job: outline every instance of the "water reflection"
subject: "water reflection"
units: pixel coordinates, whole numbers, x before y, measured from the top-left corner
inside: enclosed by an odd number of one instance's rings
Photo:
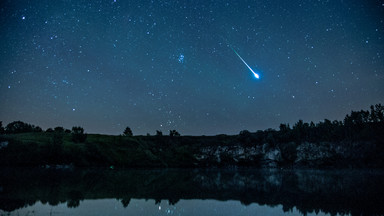
[[[76,208],[69,208],[64,204],[59,204],[55,206],[51,206],[38,202],[31,206],[15,210],[3,215],[19,215],[71,215],[73,216],[78,215],[93,215],[91,216],[100,215],[172,215],[192,216],[196,215],[219,216],[233,216],[237,215],[241,216],[252,215],[285,215],[280,205],[274,207],[266,206],[261,206],[257,204],[253,204],[246,206],[242,205],[237,201],[198,200],[181,200],[175,205],[171,205],[164,201],[155,205],[154,200],[144,200],[132,199],[130,205],[124,208],[119,201],[115,199],[99,199],[97,200],[87,200],[81,201],[81,205]],[[302,215],[297,209],[293,209],[288,215]],[[323,212],[317,215],[325,215]],[[315,215],[314,213],[307,215]]]
[[[216,215],[250,214],[271,211],[281,212],[303,214],[322,212],[333,215],[340,214],[363,215],[384,215],[384,184],[384,173],[379,171],[324,171],[302,170],[298,171],[278,170],[256,170],[252,169],[236,170],[105,170],[98,169],[86,170],[6,169],[0,169],[0,209],[5,212],[31,214],[37,211],[46,212],[50,209],[55,211],[73,215],[88,209],[89,214],[96,209],[90,206],[114,205],[114,209],[126,211],[138,208],[144,211],[141,215],[153,215],[153,210],[158,210],[155,214],[177,212],[183,215],[192,215],[213,214],[211,206],[217,205]],[[200,213],[191,214],[193,208],[197,208]]]

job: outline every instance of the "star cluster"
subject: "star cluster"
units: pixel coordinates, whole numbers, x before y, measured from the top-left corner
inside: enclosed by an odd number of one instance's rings
[[[384,2],[379,0],[367,1],[358,0],[344,1],[313,0],[273,1],[267,0],[221,1],[217,0],[203,1],[125,1],[121,0],[79,1],[15,1],[7,0],[0,4],[1,41],[0,48],[0,118],[5,124],[18,119],[44,128],[62,126],[69,128],[79,124],[89,133],[120,134],[126,126],[130,126],[135,134],[153,133],[157,130],[167,131],[176,128],[181,134],[206,135],[225,133],[234,134],[244,129],[252,131],[269,128],[277,128],[280,123],[293,123],[300,119],[316,122],[325,118],[340,120],[352,110],[367,109],[369,105],[384,102],[384,42]],[[260,80],[256,79],[230,48],[237,51],[251,67],[260,72]]]

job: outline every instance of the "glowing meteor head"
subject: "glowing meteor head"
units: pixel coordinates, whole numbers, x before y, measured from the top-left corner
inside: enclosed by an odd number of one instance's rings
[[[254,73],[255,78],[259,79],[260,78],[258,74],[256,73]]]

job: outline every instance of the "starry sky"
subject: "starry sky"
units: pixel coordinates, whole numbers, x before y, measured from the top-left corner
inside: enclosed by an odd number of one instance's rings
[[[352,110],[368,109],[371,104],[384,103],[384,0],[248,0],[234,1],[212,0],[181,1],[167,0],[138,1],[124,0],[55,0],[23,1],[2,0],[0,4],[0,119],[4,125],[15,120],[19,120],[40,126],[44,129],[59,126],[70,128],[78,125],[84,127],[86,133],[121,134],[128,125],[135,134],[154,134],[157,129],[165,133],[172,128],[184,135],[236,134],[245,129],[252,131],[277,128],[281,122],[292,124],[300,120],[317,122],[324,119],[341,120]],[[257,80],[233,50],[237,52],[252,69],[261,76]]]

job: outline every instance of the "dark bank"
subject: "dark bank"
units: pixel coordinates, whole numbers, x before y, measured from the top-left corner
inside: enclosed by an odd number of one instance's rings
[[[243,167],[266,168],[384,168],[384,108],[381,104],[377,104],[368,111],[353,111],[341,121],[331,121],[326,119],[318,123],[304,123],[301,119],[291,127],[287,124],[280,124],[279,130],[269,129],[262,131],[250,132],[245,130],[236,135],[198,136],[182,136],[175,130],[171,130],[168,136],[159,131],[153,136],[133,136],[132,132],[128,126],[123,134],[118,136],[91,134],[86,134],[82,127],[74,127],[70,130],[58,127],[44,131],[39,127],[19,121],[10,123],[1,130],[0,141],[0,166],[27,166],[42,167],[59,166],[82,167],[118,167],[125,168],[132,167],[173,168],[188,167]]]

